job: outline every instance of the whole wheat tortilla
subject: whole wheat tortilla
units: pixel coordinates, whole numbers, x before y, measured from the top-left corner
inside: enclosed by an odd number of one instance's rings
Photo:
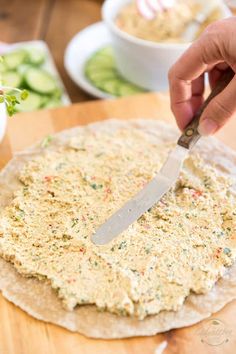
[[[204,295],[190,294],[179,311],[163,311],[154,316],[149,316],[143,320],[120,316],[106,312],[98,312],[95,306],[79,306],[71,312],[63,309],[60,299],[47,281],[41,281],[35,278],[25,278],[17,272],[12,264],[0,258],[0,289],[4,297],[37,319],[47,321],[94,338],[121,338],[135,336],[143,336],[152,335],[172,329],[191,325],[208,317],[213,313],[219,310],[236,297],[236,264],[220,279],[209,293]],[[110,120],[64,131],[55,135],[47,150],[56,150],[58,145],[65,145],[71,137],[78,134],[85,129],[96,131],[101,130],[111,131],[123,127],[130,129],[134,127],[146,131],[153,140],[161,142],[175,141],[179,133],[171,126],[161,121],[141,120],[129,121]],[[38,144],[16,155],[0,173],[0,208],[8,204],[12,199],[14,190],[18,188],[20,183],[17,177],[24,164],[34,156],[44,153],[44,149]],[[236,153],[213,138],[208,138],[207,142],[202,139],[201,143],[195,148],[209,164],[214,164],[219,173],[225,174],[236,178]],[[233,186],[233,192],[236,192],[236,186]]]

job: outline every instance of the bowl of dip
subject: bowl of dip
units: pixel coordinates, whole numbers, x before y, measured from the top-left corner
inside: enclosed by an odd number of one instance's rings
[[[157,13],[154,19],[150,20],[146,19],[139,13],[134,0],[106,0],[103,5],[102,10],[102,17],[109,30],[115,55],[117,67],[120,72],[126,79],[139,86],[152,91],[162,91],[168,89],[168,72],[170,68],[189,46],[191,43],[182,41],[181,35],[196,16],[199,11],[199,7],[204,3],[203,0],[176,0],[175,5],[170,9]],[[229,17],[232,15],[227,6],[222,1],[219,6],[210,13],[204,24],[200,26],[199,33],[210,23],[218,19]]]

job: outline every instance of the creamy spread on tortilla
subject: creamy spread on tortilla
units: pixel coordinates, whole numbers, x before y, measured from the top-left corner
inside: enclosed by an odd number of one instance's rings
[[[194,21],[197,15],[202,10],[199,1],[193,0],[178,0],[172,8],[157,12],[155,17],[152,21],[147,19],[140,14],[136,5],[135,1],[133,1],[129,4],[123,7],[115,20],[117,26],[122,30],[135,37],[146,40],[156,42],[181,42],[185,41],[181,37],[188,25]],[[222,17],[220,9],[217,6],[209,15],[205,21],[200,27],[196,35],[197,37],[206,27],[206,26]]]
[[[55,150],[45,149],[44,153],[27,162],[19,176],[22,186],[17,190],[11,203],[2,210],[0,217],[0,253],[3,258],[10,261],[21,274],[48,280],[61,298],[65,307],[71,311],[76,305],[95,304],[99,310],[105,310],[121,315],[137,316],[141,319],[148,315],[156,314],[163,310],[178,310],[191,291],[198,294],[208,292],[217,280],[234,261],[236,256],[235,237],[236,214],[235,199],[230,190],[230,180],[217,174],[214,168],[207,165],[196,155],[192,153],[185,163],[179,179],[174,187],[161,200],[125,231],[109,244],[104,246],[96,246],[90,241],[90,237],[100,225],[148,182],[159,170],[172,146],[170,143],[160,144],[153,139],[144,131],[134,128],[130,129],[120,128],[112,132],[102,131],[95,132],[85,129],[65,146],[60,146]]]

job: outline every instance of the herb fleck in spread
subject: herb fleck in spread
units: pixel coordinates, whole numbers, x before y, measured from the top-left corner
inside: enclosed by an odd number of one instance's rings
[[[91,243],[90,237],[100,225],[148,182],[160,168],[172,146],[168,143],[160,144],[150,140],[147,132],[134,128],[130,129],[121,128],[109,133],[104,130],[97,133],[85,129],[80,135],[71,139],[69,145],[58,147],[56,152],[45,148],[41,156],[35,158],[26,164],[19,177],[22,187],[17,190],[11,204],[2,211],[0,218],[0,250],[2,257],[12,262],[21,274],[49,280],[66,308],[71,309],[80,304],[94,304],[100,309],[123,315],[137,316],[141,318],[151,314],[156,314],[162,310],[177,310],[191,291],[199,294],[208,292],[227,267],[231,266],[235,260],[236,248],[233,239],[235,235],[236,215],[235,200],[229,190],[229,181],[221,176],[212,168],[208,166],[196,155],[191,155],[186,162],[180,177],[174,188],[154,206],[117,238],[106,246],[96,246]]]

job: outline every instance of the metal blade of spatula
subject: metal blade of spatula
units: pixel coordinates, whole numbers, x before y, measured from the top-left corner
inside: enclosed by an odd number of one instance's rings
[[[92,241],[97,245],[102,245],[107,243],[119,235],[150,208],[159,201],[164,194],[169,191],[176,181],[179,175],[183,163],[190,150],[196,143],[200,137],[198,130],[199,121],[202,113],[211,100],[223,90],[233,78],[234,72],[230,69],[224,73],[211,93],[185,130],[179,139],[175,148],[169,155],[167,160],[157,175],[139,192],[120,209],[111,216],[104,224],[99,227],[97,231],[92,237]]]

